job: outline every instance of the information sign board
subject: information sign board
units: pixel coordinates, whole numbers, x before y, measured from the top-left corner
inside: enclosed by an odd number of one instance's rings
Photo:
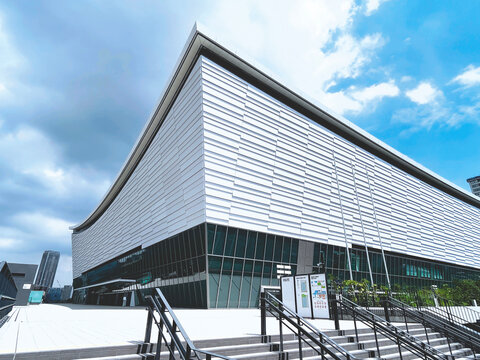
[[[281,278],[281,283],[282,301],[285,306],[291,310],[295,312],[296,311],[295,300],[294,278],[293,276],[287,276]]]
[[[312,317],[311,304],[310,300],[310,296],[309,275],[301,275],[299,276],[295,276],[295,289],[297,312],[301,317]]]
[[[313,318],[318,318],[329,319],[329,309],[328,298],[326,277],[325,274],[310,274],[310,286],[312,302],[312,306]]]

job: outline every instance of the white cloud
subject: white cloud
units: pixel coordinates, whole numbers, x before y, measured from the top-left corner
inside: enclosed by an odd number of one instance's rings
[[[378,9],[382,3],[386,2],[388,0],[367,0],[365,6],[365,13],[368,17],[370,15]]]
[[[354,91],[352,94],[353,98],[363,103],[372,101],[379,100],[385,97],[393,97],[398,96],[400,92],[399,88],[395,85],[394,81],[388,81],[390,82],[385,82],[377,84],[370,86],[358,91]]]
[[[22,231],[27,232],[32,235],[48,239],[52,242],[57,242],[63,244],[67,241],[70,241],[70,234],[69,227],[72,223],[61,218],[49,216],[39,212],[26,212],[22,213],[19,213],[12,216],[12,221],[22,229]]]
[[[0,85],[0,100],[5,101],[11,97],[11,88],[16,86],[16,81],[12,77],[13,74],[25,64],[25,60],[12,44],[4,28],[3,23],[2,14],[0,14]]]
[[[55,197],[67,197],[77,193],[89,194],[99,198],[103,195],[108,188],[110,181],[97,173],[89,174],[88,169],[81,169],[73,166],[69,167],[64,167],[59,164],[61,161],[61,151],[51,140],[38,130],[29,126],[24,126],[14,131],[2,133],[0,127],[0,164],[4,164],[13,171],[33,178],[41,182],[46,189]]]
[[[297,88],[318,99],[336,101],[334,106],[330,103],[325,104],[341,113],[352,110],[359,111],[354,99],[347,101],[338,101],[346,95],[341,92],[328,94],[328,89],[339,80],[359,77],[366,65],[375,57],[375,51],[385,43],[380,33],[371,33],[359,38],[352,35],[351,26],[355,18],[363,9],[353,0],[337,1],[333,7],[330,1],[305,0],[301,1],[258,1],[250,0],[241,2],[235,1],[221,1],[214,11],[200,19],[216,34],[220,34],[220,40],[234,46],[244,55],[246,54],[264,64],[272,71],[281,75],[280,79],[286,81],[287,85]]]
[[[392,79],[388,82],[384,82],[376,84],[360,89],[354,87],[350,88],[346,91],[330,92],[325,93],[321,98],[322,102],[328,105],[329,108],[338,113],[360,113],[366,109],[373,110],[378,103],[385,97],[397,97],[401,92]]]
[[[462,85],[466,87],[471,87],[476,85],[480,85],[480,65],[479,67],[475,67],[472,65],[470,65],[465,68],[463,72],[454,78],[451,82],[457,83]]]
[[[9,238],[0,238],[0,249],[4,250],[8,249],[12,249],[18,246],[21,241],[15,239]]]
[[[436,101],[439,97],[444,96],[442,92],[434,87],[428,82],[422,82],[415,88],[410,90],[405,93],[408,98],[412,101],[420,105],[424,105]]]
[[[413,80],[413,77],[409,76],[402,76],[401,78],[401,82],[409,82]]]

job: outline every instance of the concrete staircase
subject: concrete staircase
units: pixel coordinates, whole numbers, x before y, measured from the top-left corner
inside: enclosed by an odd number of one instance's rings
[[[261,343],[261,336],[250,336],[233,338],[193,341],[196,347],[203,350],[241,360],[274,360],[281,359],[279,350],[279,335],[268,336],[268,343]],[[392,359],[400,359],[398,346],[390,340],[382,336],[378,336],[380,351],[380,357],[378,354],[374,335],[370,329],[359,329],[359,340],[357,344],[354,330],[328,330],[323,333],[328,336],[359,359],[380,358],[387,360]],[[31,354],[17,354],[15,360],[41,360],[45,359],[58,360],[88,359],[93,360],[128,360],[153,359],[153,353],[155,345],[150,346],[149,353],[141,355],[137,353],[141,345],[129,345],[127,346],[68,350]],[[285,334],[284,339],[284,351],[290,360],[299,358],[298,338],[293,334]],[[448,343],[440,334],[429,331],[428,336],[431,346],[450,356]],[[450,344],[455,359],[473,359],[472,352],[457,343]],[[422,325],[409,324],[409,333],[419,339],[426,342],[426,334]],[[306,344],[302,342],[302,349],[303,359],[308,360],[321,358],[318,354]],[[402,355],[404,360],[417,359],[417,356],[402,349]],[[166,360],[170,357],[164,346],[161,356],[161,360]]]
[[[277,360],[281,358],[278,350],[279,346],[279,335],[268,336],[268,343],[261,343],[261,336],[252,336],[194,341],[196,347],[203,350],[241,360]],[[52,351],[29,353],[21,353],[16,355],[15,360],[72,360],[77,359],[100,360],[129,360],[152,359],[154,355],[155,345],[150,346],[148,354],[137,354],[141,345],[131,345]],[[374,335],[370,329],[358,329],[359,339],[357,344],[354,330],[327,330],[323,333],[328,336],[359,359],[381,358],[386,360],[400,359],[398,346],[390,340],[382,336],[378,336],[380,351],[380,357],[378,354]],[[299,358],[298,338],[292,333],[284,335],[284,351],[290,360]],[[449,347],[446,339],[436,332],[428,331],[429,344],[447,355],[450,355]],[[471,350],[464,348],[457,343],[450,344],[455,359],[474,359]],[[409,324],[408,329],[409,333],[422,341],[426,342],[426,335],[423,326],[418,324]],[[302,343],[303,360],[320,359],[319,355],[306,344]],[[413,360],[419,357],[402,349],[403,360]],[[166,360],[170,357],[164,346],[161,356],[161,360]],[[0,356],[0,360],[12,359],[13,357],[6,354]],[[404,325],[398,327],[404,329]]]

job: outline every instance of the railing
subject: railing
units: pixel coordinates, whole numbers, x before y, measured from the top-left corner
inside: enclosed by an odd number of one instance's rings
[[[218,358],[226,360],[234,360],[226,356],[216,354],[196,348],[179,321],[163,294],[159,289],[155,289],[157,294],[147,296],[148,306],[148,313],[146,330],[144,343],[140,348],[138,352],[144,354],[153,349],[153,344],[150,343],[153,323],[157,326],[158,332],[157,345],[155,351],[155,360],[159,360],[163,345],[165,345],[170,355],[168,360],[179,359],[183,360],[202,359],[210,360],[213,358]]]
[[[266,322],[267,312],[269,313],[279,321],[279,345],[280,359],[284,353],[283,327],[285,327],[298,336],[298,342],[299,358],[303,359],[303,346],[306,345],[313,350],[320,356],[322,360],[329,358],[337,360],[355,360],[357,358],[307,321],[302,317],[287,307],[278,299],[268,291],[260,293],[261,325],[262,341],[267,342]]]
[[[397,345],[400,359],[403,359],[402,349],[414,354],[424,359],[450,359],[450,357],[442,353],[428,344],[420,340],[408,333],[408,325],[405,331],[393,325],[388,321],[372,313],[366,309],[339,295],[339,296],[330,300],[334,315],[339,313],[342,318],[344,312],[353,317],[356,341],[359,342],[357,320],[366,325],[373,330],[377,352],[377,356],[382,357],[378,340],[378,336],[381,335],[391,340]]]
[[[453,321],[460,322],[464,324],[473,324],[473,328],[475,328],[480,332],[480,325],[474,326],[479,323],[480,319],[480,313],[471,309],[466,306],[460,305],[455,304],[454,301],[443,298],[434,293],[434,297],[437,299],[438,305],[441,307],[436,309],[444,310],[446,316],[449,320],[452,319]],[[423,306],[423,304],[419,304],[421,308],[427,310],[425,311],[430,311],[430,307]]]
[[[15,298],[1,294],[0,295],[0,319],[1,319],[9,313],[13,307],[14,306]]]
[[[452,320],[456,321],[452,316],[450,320],[445,318],[444,314],[437,313],[444,310],[437,308],[428,308],[429,311],[424,311],[424,309],[418,309],[410,306],[396,299],[390,297],[386,299],[385,308],[385,315],[388,320],[389,315],[389,311],[394,310],[403,314],[406,323],[408,318],[427,326],[433,330],[438,332],[445,336],[449,345],[450,352],[451,352],[450,341],[456,341],[471,349],[473,353],[474,359],[480,359],[480,355],[475,355],[480,353],[480,334],[458,322],[453,322]]]

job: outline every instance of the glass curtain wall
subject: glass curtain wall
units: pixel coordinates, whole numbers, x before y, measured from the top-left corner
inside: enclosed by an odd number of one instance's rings
[[[245,308],[258,306],[260,286],[265,285],[279,286],[279,282],[277,268],[278,264],[290,266],[290,271],[294,275],[297,269],[298,251],[299,240],[290,238],[218,225],[207,224],[208,256],[209,308]]]
[[[480,271],[459,266],[450,265],[438,262],[430,261],[409,256],[387,252],[385,252],[385,258],[389,272],[391,285],[393,286],[406,288],[410,287],[421,288],[428,287],[432,285],[440,286],[444,284],[449,284],[456,280],[471,279],[475,280],[480,279]],[[314,255],[313,264],[315,265],[324,260],[327,274],[331,274],[330,278],[336,279],[340,281],[350,279],[348,267],[348,261],[345,248],[331,245],[316,243],[314,247]],[[367,278],[370,282],[366,252],[363,247],[353,246],[350,250],[352,273],[355,281],[360,281]],[[377,285],[387,285],[387,281],[381,252],[378,249],[368,248],[369,257],[374,281]]]
[[[136,280],[136,284],[122,289],[126,292],[138,290],[144,295],[153,293],[155,287],[159,287],[172,305],[178,307],[207,308],[206,281],[205,224],[201,224],[183,232],[145,248],[136,250],[99,266],[85,273],[81,277],[74,279],[74,287],[77,288],[96,284],[117,279],[131,279]],[[120,290],[105,292],[105,288],[101,289],[104,293],[100,294],[98,289],[93,288],[85,294],[74,295],[74,299],[78,302],[97,303],[99,295],[102,302],[108,303],[122,297],[115,296]]]

